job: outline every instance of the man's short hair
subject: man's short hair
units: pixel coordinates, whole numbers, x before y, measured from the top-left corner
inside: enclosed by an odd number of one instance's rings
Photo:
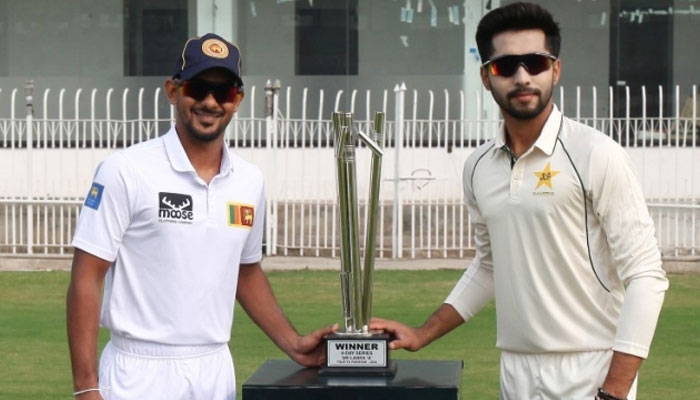
[[[495,51],[492,40],[495,35],[510,30],[517,30],[538,29],[543,31],[546,37],[547,50],[554,56],[559,57],[561,39],[559,26],[548,11],[538,5],[530,3],[518,2],[497,8],[486,14],[479,23],[476,34],[476,41],[482,62],[488,61]]]

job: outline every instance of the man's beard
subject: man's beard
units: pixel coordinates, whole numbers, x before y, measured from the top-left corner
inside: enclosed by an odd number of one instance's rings
[[[192,119],[186,120],[183,118],[185,127],[189,136],[199,141],[204,142],[212,142],[221,137],[225,130],[227,124],[222,124],[221,128],[213,133],[205,133],[197,129],[193,124]],[[220,114],[215,112],[211,112],[211,114]],[[203,111],[202,109],[198,111]]]
[[[508,93],[505,98],[493,92],[493,98],[499,106],[504,114],[507,114],[512,117],[519,120],[530,120],[540,115],[549,103],[552,96],[552,92],[551,88],[546,94],[546,98],[543,98],[543,94],[540,90],[528,88],[518,88]],[[523,93],[529,93],[535,95],[537,98],[537,103],[533,109],[519,109],[511,103],[511,100],[518,95]]]
[[[214,141],[220,137],[224,133],[225,127],[216,131],[211,134],[206,134],[196,129],[193,125],[191,121],[188,121],[185,126],[189,135],[193,138],[202,142],[210,142]]]

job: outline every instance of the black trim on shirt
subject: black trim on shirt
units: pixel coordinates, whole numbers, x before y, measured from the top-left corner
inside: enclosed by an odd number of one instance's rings
[[[477,165],[486,154],[494,147],[495,147],[495,143],[492,143],[490,147],[485,150],[478,158],[474,164],[474,166],[471,172],[470,180],[471,190],[472,196],[474,196],[473,184],[473,180]]]
[[[584,220],[586,236],[586,240],[588,256],[591,268],[596,278],[602,287],[608,292],[611,290],[607,288],[600,278],[597,272],[594,264],[592,258],[590,244],[588,225],[588,217],[586,195],[586,191],[581,177],[578,170],[565,146],[563,142],[557,134],[557,140],[561,145],[575,172],[579,182],[582,191],[584,206]],[[562,117],[562,125],[563,123],[563,115]]]
[[[517,158],[513,153],[508,147],[506,144],[499,148],[506,153],[507,153],[510,159],[510,164],[511,170],[512,170],[517,160]]]

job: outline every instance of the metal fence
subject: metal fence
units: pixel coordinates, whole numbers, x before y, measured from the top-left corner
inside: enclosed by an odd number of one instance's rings
[[[18,89],[0,92],[11,106],[10,113],[0,119],[0,255],[67,256],[73,253],[70,244],[76,220],[96,164],[113,151],[160,135],[172,124],[173,112],[159,88],[151,93],[124,89],[118,97],[112,88],[104,93],[78,90],[69,97],[66,90],[52,91],[48,89],[41,93],[41,112],[33,116],[31,100],[23,117],[17,115]],[[495,136],[499,123],[496,105],[481,91],[467,95],[461,91],[426,92],[408,91],[404,84],[376,93],[366,92],[363,100],[356,90],[348,94],[345,102],[357,116],[360,129],[368,129],[373,111],[387,111],[387,156],[384,163],[377,254],[381,258],[461,257],[474,251],[469,217],[461,198],[461,170],[465,159],[478,145]],[[236,116],[226,131],[226,141],[238,154],[259,166],[265,176],[268,193],[265,244],[267,254],[338,256],[339,246],[330,115],[323,115],[328,105],[323,90],[312,96],[306,88],[297,92],[288,87],[280,93],[271,84],[261,96],[254,86],[245,94],[250,104],[257,105],[256,96],[265,100],[266,110],[257,114],[255,106]],[[662,107],[654,116],[630,114],[631,89],[620,99],[613,98],[613,88],[601,97],[593,87],[585,97],[580,88],[575,88],[572,104],[564,104],[564,88],[558,90],[557,106],[567,115],[605,132],[626,148],[635,162],[657,231],[660,246],[665,257],[696,256],[700,251],[700,163],[697,152],[700,130],[697,90],[695,86],[681,96],[681,88],[675,87],[672,115],[664,115]],[[358,155],[361,224],[364,224],[366,187],[362,165],[370,151],[361,148]],[[642,110],[646,110],[647,95],[663,97],[663,90],[641,89]],[[339,90],[332,98],[331,107],[338,110],[346,94]],[[627,104],[625,116],[613,115],[615,101]],[[292,116],[292,103],[301,104],[299,115]],[[581,115],[584,107],[592,110],[590,115]],[[486,117],[469,119],[466,114]]]

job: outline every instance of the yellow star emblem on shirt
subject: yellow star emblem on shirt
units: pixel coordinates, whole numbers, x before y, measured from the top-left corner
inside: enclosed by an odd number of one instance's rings
[[[559,174],[561,171],[552,171],[550,168],[550,163],[548,163],[542,171],[533,172],[535,176],[539,178],[539,180],[535,189],[536,190],[542,186],[542,185],[546,185],[549,189],[553,189],[551,181],[551,178]]]

